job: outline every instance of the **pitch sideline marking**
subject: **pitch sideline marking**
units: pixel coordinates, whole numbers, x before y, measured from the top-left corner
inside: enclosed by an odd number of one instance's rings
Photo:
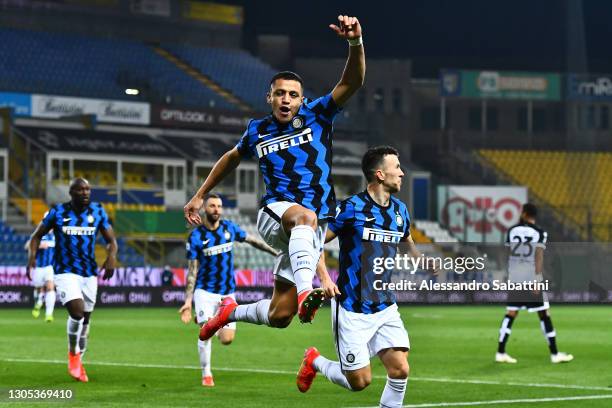
[[[608,391],[612,392],[612,388],[596,386],[588,386],[545,383],[529,383],[507,382],[484,380],[478,380],[443,378],[419,377],[409,377],[410,381],[438,382],[489,385],[512,386],[547,388],[565,388],[585,390],[591,390]],[[184,365],[150,364],[132,363],[106,362],[87,362],[88,365],[112,366],[142,368],[182,369],[202,370],[200,366]],[[268,369],[246,368],[214,367],[218,371],[241,372],[246,372],[272,374],[295,375],[298,371],[276,370]],[[9,358],[1,358],[0,361],[22,363],[68,364],[63,360],[23,359]],[[376,375],[372,378],[387,379],[385,375]]]
[[[497,400],[476,401],[468,402],[451,402],[431,403],[419,404],[403,405],[402,408],[414,408],[437,407],[468,406],[485,405],[506,404],[525,403],[548,402],[582,400],[609,399],[612,398],[612,394],[607,395],[590,395],[584,396],[562,397],[541,398],[523,399]],[[371,407],[348,407],[351,408],[378,408],[378,406],[373,406]]]

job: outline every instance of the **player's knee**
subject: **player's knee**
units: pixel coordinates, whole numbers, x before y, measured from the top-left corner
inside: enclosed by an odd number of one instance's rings
[[[371,375],[361,375],[357,376],[349,377],[348,380],[352,391],[361,391],[368,387],[370,385],[371,381]]]
[[[403,379],[408,378],[409,374],[409,365],[407,361],[403,364],[400,364],[394,367],[390,367],[388,370],[387,375],[388,373],[389,378],[398,379]]]
[[[318,221],[316,213],[311,210],[305,209],[298,213],[293,217],[292,222],[292,226],[303,225],[309,226],[316,230]]]
[[[74,320],[79,320],[84,319],[84,312],[79,310],[71,310],[73,311],[69,311],[69,313],[70,317]]]

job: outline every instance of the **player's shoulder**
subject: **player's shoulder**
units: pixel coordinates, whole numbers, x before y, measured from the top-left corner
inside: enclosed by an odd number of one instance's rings
[[[251,119],[247,125],[246,130],[246,134],[249,136],[256,136],[267,133],[269,128],[274,122],[271,113],[263,117]]]
[[[350,196],[340,201],[339,205],[339,209],[340,208],[344,210],[350,209],[353,210],[357,207],[364,204],[365,200],[364,193],[362,192],[363,193],[358,193]]]
[[[530,227],[534,229],[536,231],[542,235],[548,234],[547,233],[542,227],[537,224],[530,224]]]
[[[391,195],[390,198],[391,203],[400,211],[406,214],[407,216],[408,212],[408,208],[406,204],[401,200],[395,196]]]
[[[238,224],[237,224],[231,220],[227,219],[222,219],[221,218],[220,223],[225,229],[234,229],[239,227]]]

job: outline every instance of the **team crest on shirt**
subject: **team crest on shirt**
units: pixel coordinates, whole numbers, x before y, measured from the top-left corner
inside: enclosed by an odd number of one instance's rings
[[[296,129],[299,129],[303,127],[304,125],[304,120],[302,116],[295,116],[292,120],[292,127]]]
[[[91,224],[92,223],[95,221],[94,217],[91,215],[90,214],[87,218],[87,222]]]
[[[396,221],[397,225],[401,227],[403,225],[404,221],[400,214],[398,213],[396,213]]]
[[[355,355],[351,353],[349,353],[346,355],[346,359],[349,363],[353,363],[355,360]]]
[[[231,235],[229,231],[226,231],[224,234],[225,239],[228,240],[230,239]]]

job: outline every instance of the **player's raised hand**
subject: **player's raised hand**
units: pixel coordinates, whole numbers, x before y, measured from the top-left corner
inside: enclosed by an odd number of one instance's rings
[[[186,303],[180,308],[179,313],[181,315],[181,319],[183,323],[187,324],[191,321],[192,317],[192,313],[191,312],[192,308],[191,303]]]
[[[103,277],[104,281],[109,279],[113,276],[115,268],[116,268],[116,260],[114,256],[109,256],[105,261],[100,271],[104,271]]]
[[[204,202],[203,198],[196,195],[184,206],[184,215],[185,219],[190,225],[197,226],[201,224],[202,222],[199,212],[202,207]]]
[[[352,39],[358,38],[362,36],[362,32],[360,24],[357,18],[352,16],[342,15],[338,15],[338,25],[330,24],[329,26],[339,37],[347,40]]]

